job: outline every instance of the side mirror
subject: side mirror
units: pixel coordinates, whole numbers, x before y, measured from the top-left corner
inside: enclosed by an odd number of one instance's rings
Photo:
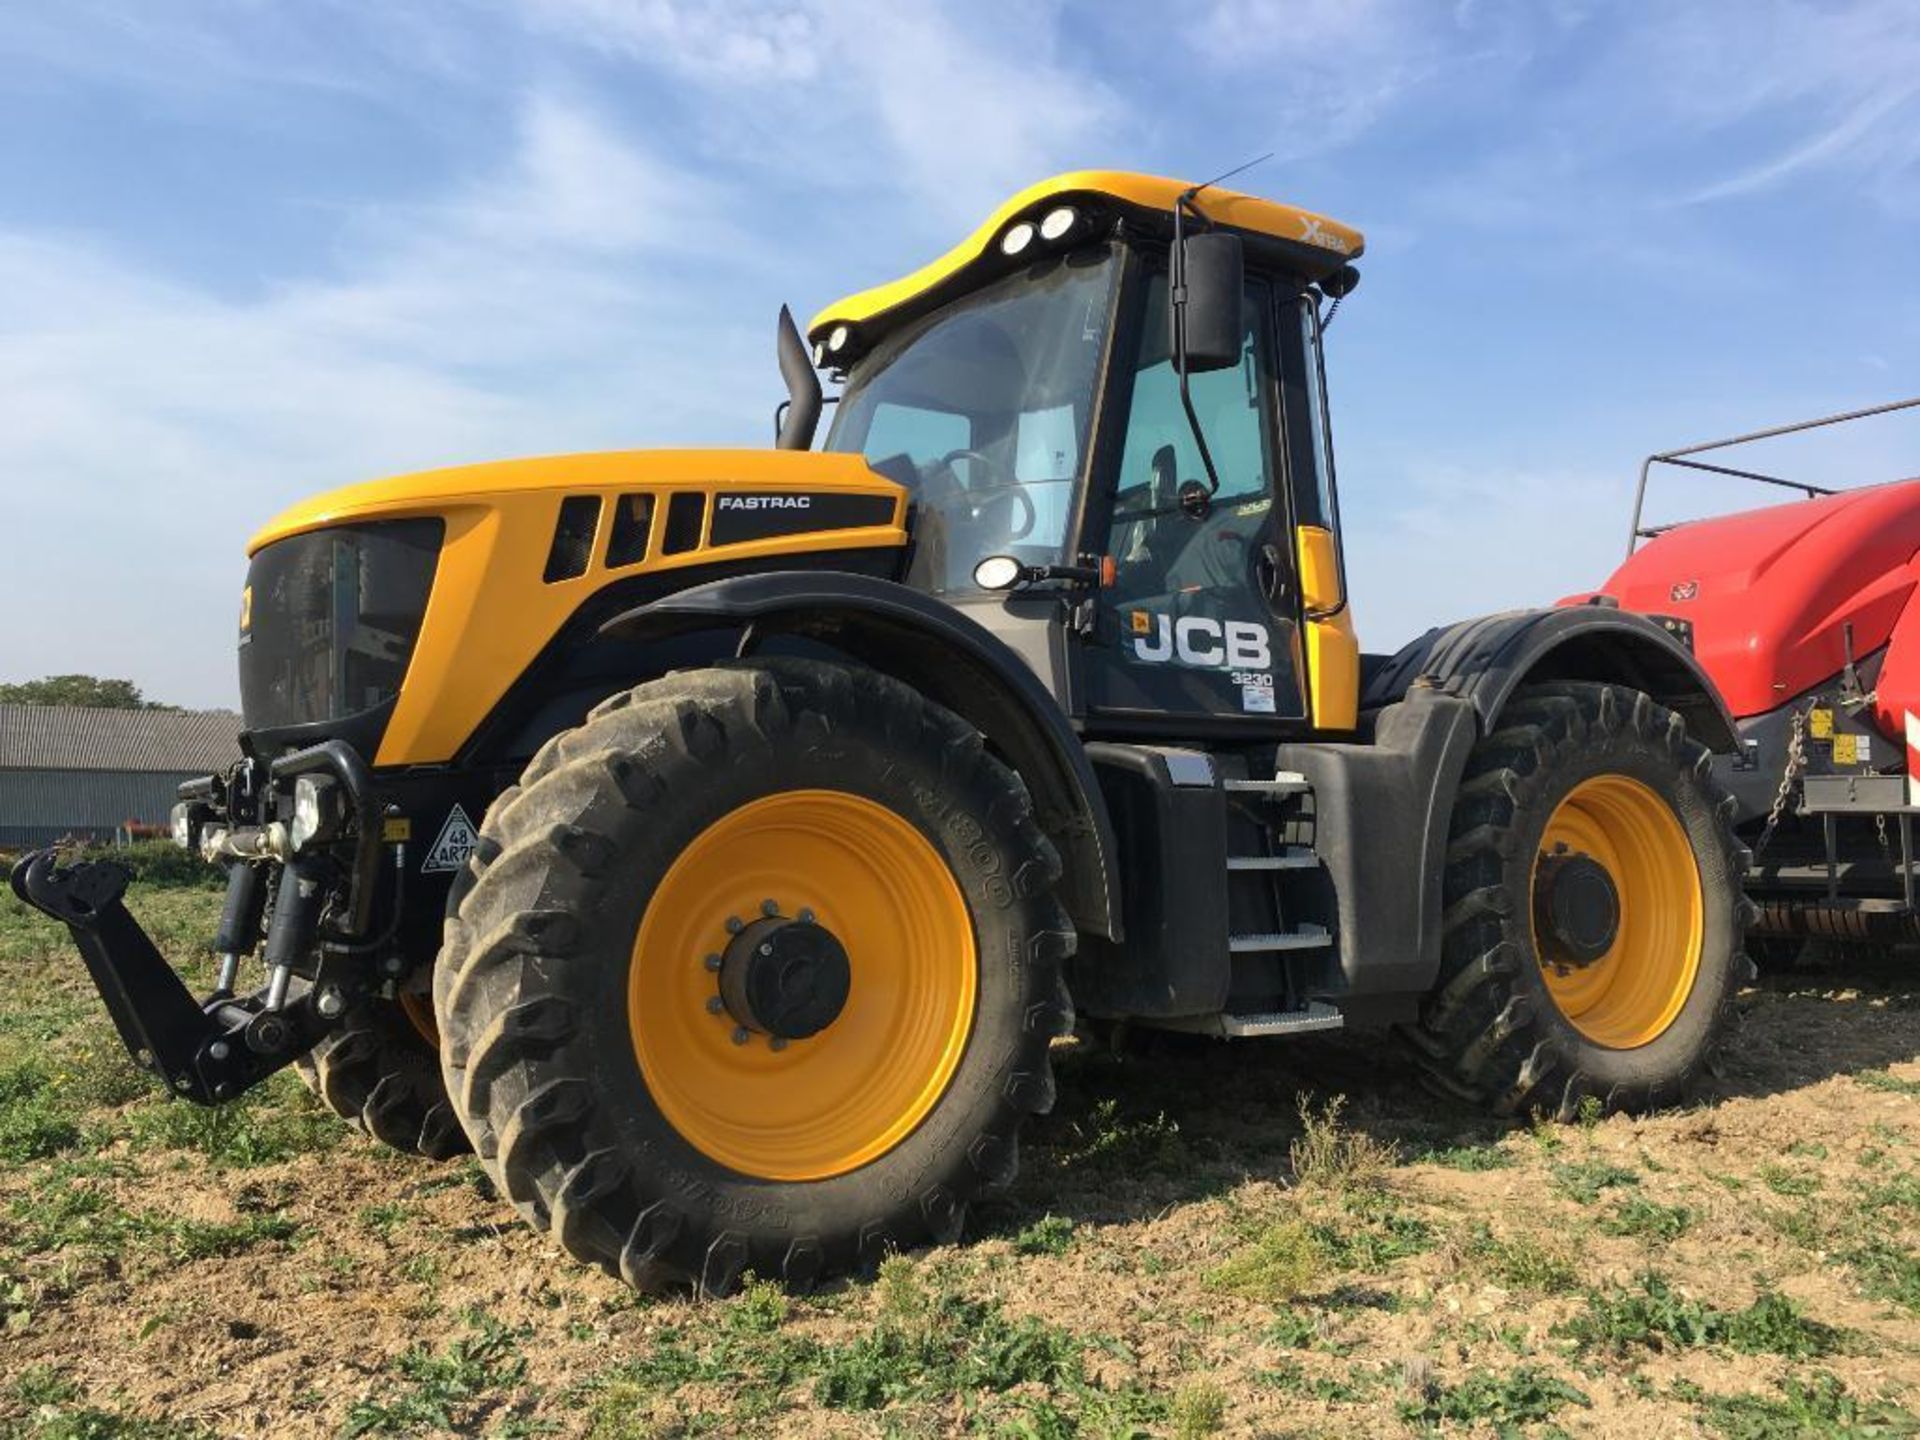
[[[1244,262],[1241,238],[1235,233],[1215,230],[1183,236],[1172,287],[1176,356],[1184,356],[1183,373],[1192,374],[1228,369],[1241,363],[1244,340],[1243,312]]]

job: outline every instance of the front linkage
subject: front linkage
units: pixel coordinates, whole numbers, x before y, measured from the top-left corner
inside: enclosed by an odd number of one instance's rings
[[[345,791],[329,819],[340,846],[289,847],[285,829],[259,813],[253,826],[235,823],[247,797],[240,788],[203,782],[182,789],[196,796],[196,820],[212,823],[216,787],[227,826],[213,832],[202,852],[230,860],[228,887],[215,948],[222,958],[216,987],[198,1000],[122,903],[131,872],[110,859],[63,866],[56,847],[30,853],[13,866],[10,886],[22,901],[67,926],[132,1058],[178,1095],[209,1106],[230,1100],[306,1052],[377,983],[368,957],[391,939],[391,932],[369,940],[326,930],[340,918],[364,934],[377,878],[382,829],[364,764],[352,750],[336,741],[284,755],[267,768],[270,788],[291,788],[297,776],[321,774]],[[234,995],[240,960],[259,947],[264,927],[268,983],[249,997]],[[394,847],[396,881],[404,872],[404,846]],[[291,984],[297,974],[311,981],[296,995]]]

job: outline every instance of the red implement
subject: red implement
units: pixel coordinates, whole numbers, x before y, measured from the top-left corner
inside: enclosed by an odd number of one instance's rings
[[[1847,662],[1845,628],[1851,621],[1854,657],[1862,663],[1883,647],[1889,648],[1876,682],[1875,726],[1891,739],[1904,740],[1906,711],[1920,711],[1920,562],[1920,478],[1689,523],[1661,533],[1640,547],[1598,590],[1627,609],[1690,621],[1696,654],[1738,719],[1760,715],[1835,676]]]

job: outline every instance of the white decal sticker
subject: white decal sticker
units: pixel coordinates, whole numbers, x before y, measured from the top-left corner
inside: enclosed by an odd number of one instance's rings
[[[1186,667],[1204,669],[1269,669],[1273,663],[1269,630],[1262,624],[1244,621],[1218,621],[1203,617],[1184,617],[1176,622],[1168,615],[1133,612],[1133,647],[1136,658],[1149,664],[1172,661]]]
[[[449,814],[421,867],[421,873],[448,872],[457,871],[465,864],[475,845],[477,838],[475,827],[461,806],[456,804]]]
[[[1274,683],[1271,675],[1240,674],[1235,677],[1240,683],[1243,710],[1252,713],[1276,713],[1276,704]]]

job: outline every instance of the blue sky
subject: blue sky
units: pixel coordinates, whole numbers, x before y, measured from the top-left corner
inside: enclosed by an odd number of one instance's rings
[[[1202,177],[1273,150],[1245,187],[1350,220],[1369,235],[1364,283],[1331,330],[1329,355],[1350,570],[1364,644],[1389,649],[1430,623],[1592,587],[1617,560],[1635,466],[1651,448],[1920,392],[1920,7],[1909,3],[1606,4],[1543,0],[1190,0],[1190,4],[666,0],[67,0],[0,7],[0,568],[10,605],[0,679],[75,669],[124,676],[177,703],[232,703],[232,627],[247,533],[301,494],[382,473],[505,455],[687,443],[764,443],[777,390],[771,319],[782,300],[801,313],[930,259],[1022,183],[1088,164]],[[1843,483],[1920,472],[1920,422],[1891,420],[1750,455]]]

